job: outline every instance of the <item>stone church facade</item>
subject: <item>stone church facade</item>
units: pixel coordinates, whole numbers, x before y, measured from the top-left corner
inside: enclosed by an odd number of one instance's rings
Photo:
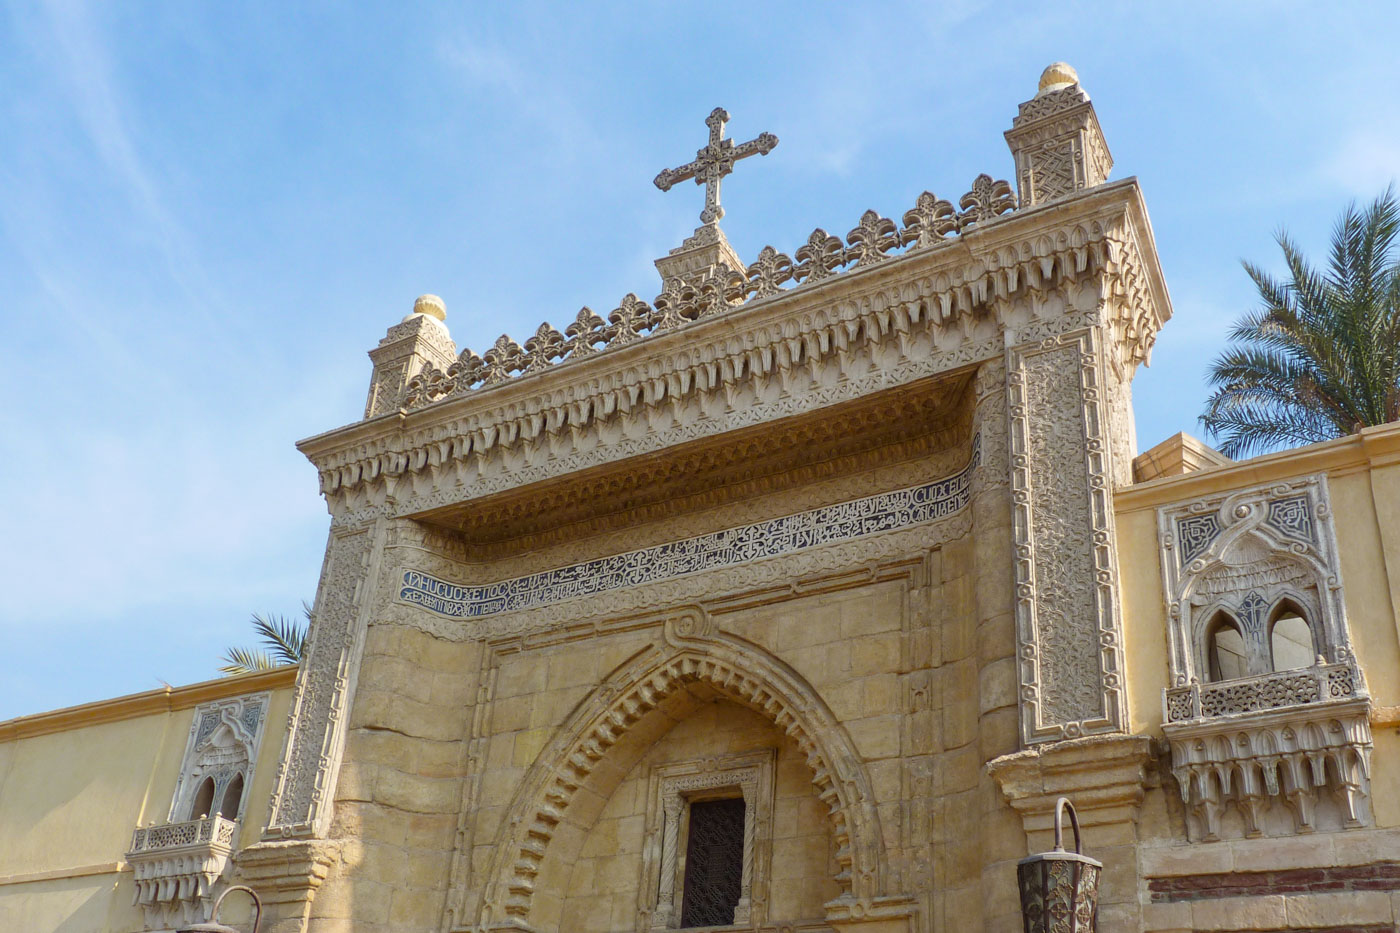
[[[735,146],[717,109],[696,161],[657,177],[663,189],[693,178],[707,193],[696,234],[657,263],[663,290],[649,302],[630,294],[606,317],[584,308],[563,332],[546,323],[523,344],[504,336],[482,355],[453,345],[442,301],[425,295],[376,347],[365,419],[299,444],[316,467],[332,520],[306,657],[295,679],[197,705],[164,820],[144,821],[113,873],[145,913],[110,908],[107,929],[169,929],[206,915],[211,894],[236,880],[265,901],[264,930],[627,933],[684,928],[869,933],[1020,929],[1015,862],[1046,847],[1056,797],[1076,803],[1090,854],[1104,862],[1099,921],[1103,930],[1393,930],[1400,897],[1400,821],[1395,744],[1400,560],[1400,431],[1388,428],[1236,465],[1183,436],[1138,455],[1130,386],[1172,310],[1138,181],[1109,181],[1111,157],[1091,101],[1068,66],[1054,65],[1006,131],[1015,180],[979,176],[956,202],[925,193],[897,221],[870,210],[843,238],[819,230],[790,254],[770,248],[743,264],[720,231],[719,181],[742,159],[778,145],[770,134]],[[10,756],[38,726],[15,721]]]

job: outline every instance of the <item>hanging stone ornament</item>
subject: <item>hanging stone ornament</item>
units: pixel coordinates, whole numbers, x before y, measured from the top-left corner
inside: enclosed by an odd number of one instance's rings
[[[1018,863],[1018,879],[1025,933],[1096,933],[1098,894],[1102,863],[1082,854],[1078,821],[1073,806],[1066,797],[1057,799],[1054,829],[1055,844],[1052,851],[1029,856]],[[1065,852],[1063,845],[1062,820],[1066,808],[1069,813],[1075,839],[1075,852]]]

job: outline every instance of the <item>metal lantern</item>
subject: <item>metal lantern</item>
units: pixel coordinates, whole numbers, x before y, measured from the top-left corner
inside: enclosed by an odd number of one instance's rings
[[[1059,797],[1056,804],[1054,827],[1054,847],[1052,851],[1029,856],[1018,863],[1018,880],[1025,933],[1095,933],[1097,925],[1098,892],[1102,863],[1082,854],[1079,825],[1074,808],[1067,798]],[[1067,809],[1074,832],[1074,852],[1065,852],[1063,845],[1062,817]]]
[[[251,933],[258,933],[260,924],[261,908],[261,902],[259,896],[249,887],[242,885],[233,885],[223,890],[215,901],[210,916],[209,922],[194,924],[180,929],[176,933],[241,933],[233,927],[217,923],[217,919],[220,907],[225,897],[233,891],[244,891],[252,898],[255,911],[253,925]]]

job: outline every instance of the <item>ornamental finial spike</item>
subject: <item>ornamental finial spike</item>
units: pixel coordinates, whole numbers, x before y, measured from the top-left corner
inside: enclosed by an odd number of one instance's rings
[[[1066,62],[1061,61],[1050,64],[1043,72],[1039,81],[1037,97],[1071,86],[1080,82],[1075,69]]]

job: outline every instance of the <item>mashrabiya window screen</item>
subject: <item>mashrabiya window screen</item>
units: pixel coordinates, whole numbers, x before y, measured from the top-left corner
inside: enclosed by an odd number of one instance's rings
[[[745,804],[742,798],[695,801],[690,804],[689,825],[685,864],[681,927],[729,926],[734,923],[735,909],[741,896],[743,865],[743,844],[745,828]]]

